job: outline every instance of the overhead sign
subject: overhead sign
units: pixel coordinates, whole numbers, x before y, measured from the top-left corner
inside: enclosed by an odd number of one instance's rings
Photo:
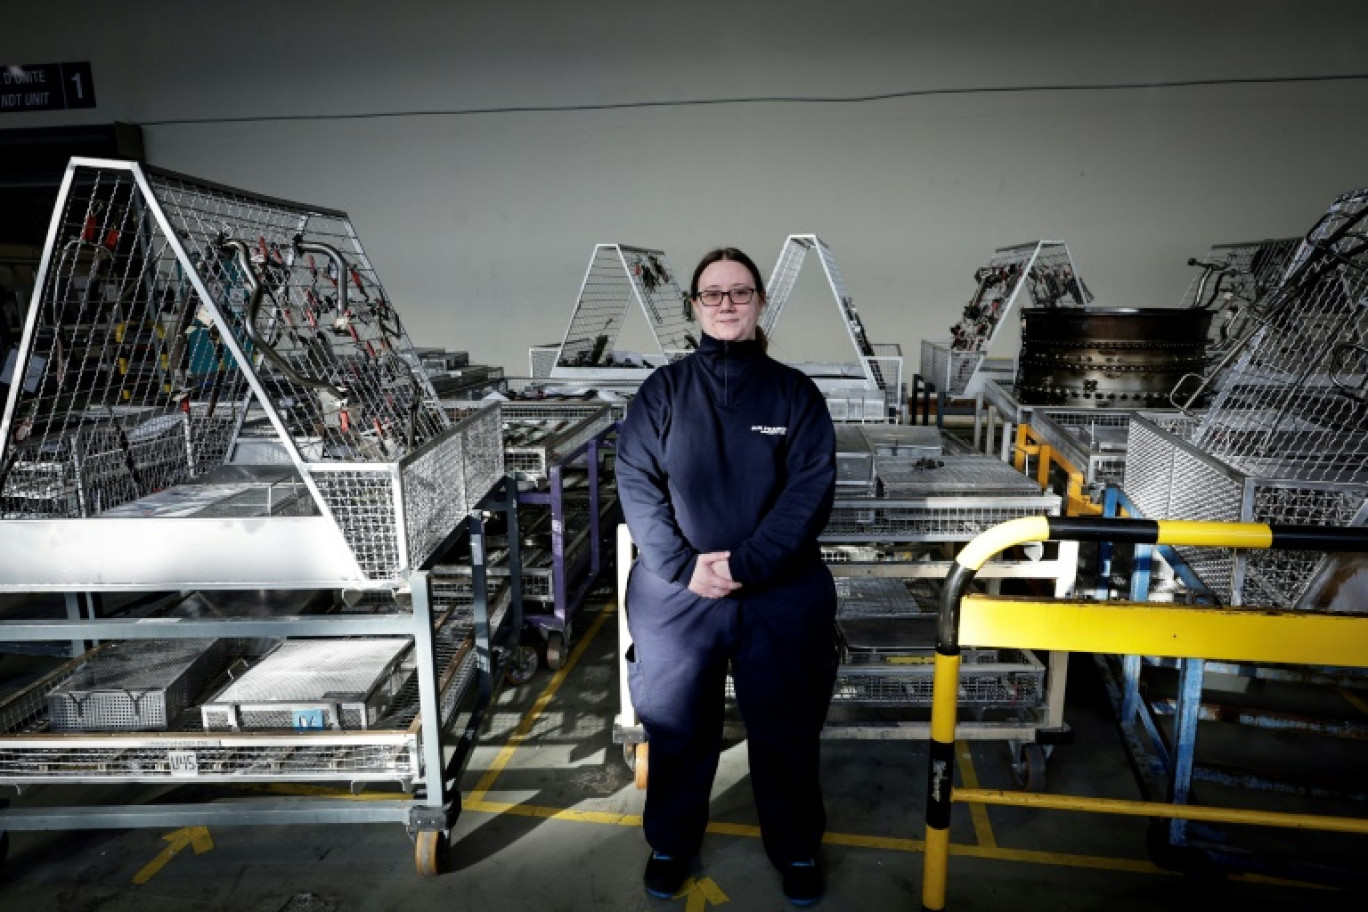
[[[87,61],[49,64],[0,65],[0,113],[90,108],[96,107],[91,64]]]

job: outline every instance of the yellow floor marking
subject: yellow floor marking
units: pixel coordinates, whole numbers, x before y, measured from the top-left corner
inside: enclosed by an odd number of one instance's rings
[[[981,847],[996,848],[995,836],[992,831],[987,808],[980,804],[974,803],[969,805],[970,814],[976,840]],[[979,789],[976,770],[973,764],[969,745],[965,740],[956,741],[956,753],[962,781],[967,789]]]
[[[634,827],[640,827],[643,819],[637,814],[621,814],[610,812],[596,812],[540,806],[466,798],[462,802],[462,810],[501,815],[518,816],[607,825]]]
[[[686,912],[704,912],[709,904],[716,906],[728,902],[729,898],[711,878],[705,877],[700,878],[690,877],[676,897],[683,895],[687,897]]]
[[[177,854],[189,846],[193,848],[195,854],[202,854],[214,848],[213,841],[207,828],[202,826],[182,828],[167,834],[161,838],[169,844],[159,854],[133,877],[133,884],[145,884],[153,877]]]
[[[504,770],[516,750],[529,735],[538,719],[596,635],[609,617],[616,613],[616,604],[610,600],[599,612],[563,666],[553,676],[547,686],[524,716],[515,730],[477,783],[469,796],[474,800],[481,800]]]

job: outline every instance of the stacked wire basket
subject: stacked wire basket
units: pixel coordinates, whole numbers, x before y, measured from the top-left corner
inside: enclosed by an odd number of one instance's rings
[[[1208,410],[1183,414],[1137,414],[1130,423],[1124,489],[1135,505],[1147,517],[1337,526],[1363,525],[1368,518],[1368,231],[1368,189],[1341,195],[1302,241],[1280,281],[1250,318],[1244,335],[1229,342],[1218,375],[1207,382],[1218,388]],[[1342,558],[1277,551],[1236,552],[1206,549],[1183,556],[1221,602],[1291,608],[1323,608],[1327,587],[1351,570]]]

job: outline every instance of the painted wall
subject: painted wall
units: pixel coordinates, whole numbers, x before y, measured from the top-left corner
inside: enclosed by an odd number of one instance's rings
[[[124,120],[142,124],[150,162],[226,184],[346,210],[416,342],[468,350],[473,360],[525,374],[529,345],[560,339],[595,242],[613,241],[662,248],[680,274],[717,243],[747,248],[767,271],[788,233],[817,233],[830,245],[873,341],[901,343],[914,368],[921,338],[943,336],[973,292],[972,272],[999,247],[1039,238],[1064,238],[1100,306],[1173,306],[1193,276],[1185,261],[1217,243],[1302,234],[1338,193],[1368,185],[1368,63],[1362,51],[1368,4],[1325,0],[1118,4],[1098,0],[925,2],[921,0],[564,3],[528,0],[482,5],[433,2],[290,2],[260,8],[187,2],[76,3],[59,0],[6,11],[0,63],[91,60],[100,105],[92,111],[0,115],[0,128]],[[777,350],[791,359],[849,356],[849,343],[813,264],[778,327]]]

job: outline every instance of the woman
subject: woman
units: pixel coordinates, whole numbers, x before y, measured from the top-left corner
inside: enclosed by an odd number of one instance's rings
[[[662,899],[676,894],[690,873],[708,822],[708,800],[721,749],[726,674],[731,671],[737,705],[746,728],[750,774],[765,850],[783,877],[784,894],[797,906],[815,903],[825,889],[817,858],[826,820],[819,778],[819,746],[838,663],[835,584],[821,559],[817,538],[831,511],[835,480],[835,434],[824,398],[809,377],[768,357],[758,321],[767,298],[754,261],[733,247],[707,253],[694,271],[689,294],[702,334],[697,351],[652,373],[639,389],[620,430],[616,471],[620,499],[639,552],[627,588],[629,627],[635,644],[627,663],[633,702],[647,734],[651,759],[643,828],[652,851],[644,876],[647,892]]]

